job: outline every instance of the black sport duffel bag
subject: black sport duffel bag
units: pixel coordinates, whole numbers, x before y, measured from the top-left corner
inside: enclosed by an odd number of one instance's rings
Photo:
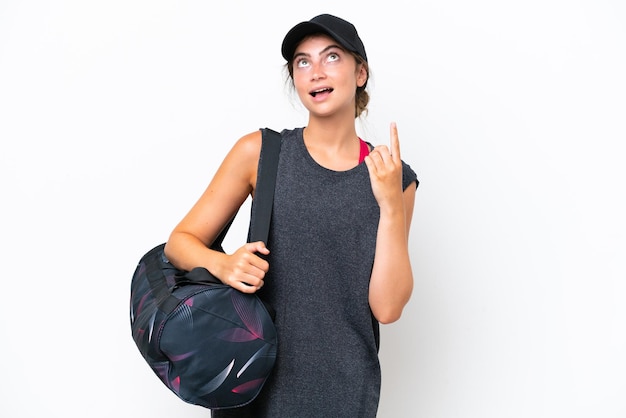
[[[169,389],[186,402],[212,409],[239,407],[251,402],[258,394],[273,368],[277,352],[277,339],[272,310],[255,294],[246,294],[222,283],[202,267],[187,272],[176,269],[166,258],[163,252],[164,244],[159,244],[140,259],[131,281],[130,313],[132,336],[140,352],[155,373]],[[263,128],[263,142],[256,189],[251,214],[249,241],[267,241],[280,143],[280,134]],[[211,247],[222,251],[221,243],[227,231],[228,225]]]

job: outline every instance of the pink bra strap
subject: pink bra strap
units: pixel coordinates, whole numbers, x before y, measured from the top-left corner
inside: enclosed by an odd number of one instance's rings
[[[366,142],[359,138],[360,143],[360,147],[359,164],[363,162],[366,156],[369,155],[370,150],[368,145]]]

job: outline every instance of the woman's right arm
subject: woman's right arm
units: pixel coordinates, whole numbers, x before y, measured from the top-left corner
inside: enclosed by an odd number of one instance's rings
[[[263,284],[263,279],[269,267],[268,263],[255,253],[269,254],[264,243],[258,242],[245,244],[232,254],[225,254],[208,248],[228,222],[232,218],[249,195],[253,195],[256,182],[258,163],[262,138],[259,130],[240,138],[225,158],[205,191],[191,209],[172,232],[165,247],[165,255],[178,269],[190,270],[196,267],[204,267],[226,284],[246,293],[256,292]]]

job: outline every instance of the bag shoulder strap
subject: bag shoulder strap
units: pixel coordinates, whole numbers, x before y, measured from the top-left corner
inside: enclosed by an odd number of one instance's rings
[[[249,242],[262,241],[267,244],[269,232],[273,204],[275,185],[278,167],[279,156],[281,145],[281,134],[268,128],[262,128],[262,146],[259,159],[255,195],[252,204],[250,225]]]
[[[251,210],[248,235],[248,242],[262,241],[267,244],[273,203],[274,189],[278,165],[279,156],[281,145],[281,134],[268,128],[261,128],[262,136],[262,143],[257,172],[257,180],[253,202]],[[210,246],[213,250],[224,252],[222,244],[237,214],[235,214],[231,220],[227,223]]]

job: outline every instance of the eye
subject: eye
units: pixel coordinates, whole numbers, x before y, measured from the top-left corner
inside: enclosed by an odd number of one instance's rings
[[[328,55],[327,60],[329,62],[333,62],[339,60],[340,57],[339,54],[333,52]]]
[[[305,58],[300,58],[296,60],[296,67],[299,68],[305,68],[309,66],[309,61]]]

